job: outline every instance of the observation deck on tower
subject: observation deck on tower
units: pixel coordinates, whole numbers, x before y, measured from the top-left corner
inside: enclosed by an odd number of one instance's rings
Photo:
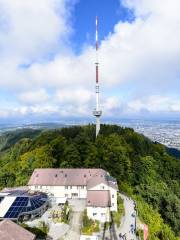
[[[102,114],[102,110],[93,110],[93,115],[96,117],[100,117]]]

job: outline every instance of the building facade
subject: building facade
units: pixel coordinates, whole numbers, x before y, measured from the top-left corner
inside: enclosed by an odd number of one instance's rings
[[[29,188],[33,191],[39,191],[47,193],[48,195],[57,200],[57,202],[64,202],[64,199],[70,199],[74,198],[79,199],[86,199],[87,214],[89,218],[98,220],[102,222],[110,222],[110,211],[117,211],[117,193],[118,189],[116,180],[109,175],[109,173],[102,169],[85,169],[35,169],[30,179],[28,184]]]

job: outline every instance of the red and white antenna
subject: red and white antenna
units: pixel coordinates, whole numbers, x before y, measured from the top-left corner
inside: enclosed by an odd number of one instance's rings
[[[98,63],[99,65],[98,60],[98,43],[99,45],[98,40],[98,18],[96,15],[96,83],[98,83],[99,79],[98,80],[99,76],[99,74]]]
[[[93,114],[96,118],[96,138],[100,130],[100,117],[102,114],[102,112],[99,107],[99,68],[98,51],[99,46],[98,39],[98,18],[96,15],[96,64],[95,62],[96,68],[96,107],[94,111],[93,110]]]

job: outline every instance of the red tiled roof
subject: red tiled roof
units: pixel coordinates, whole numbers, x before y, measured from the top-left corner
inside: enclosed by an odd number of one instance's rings
[[[110,207],[111,204],[110,199],[109,191],[100,191],[96,190],[98,191],[87,191],[87,207]]]
[[[108,184],[107,179],[106,181],[105,176],[101,175],[100,175],[90,178],[88,182],[87,183],[87,189],[90,189],[102,183],[104,183],[106,186]]]
[[[20,226],[13,222],[9,220],[2,220],[4,221],[0,222],[0,240],[35,240],[36,236]]]
[[[65,168],[67,169],[35,169],[28,183],[28,185],[42,185],[47,186],[45,185],[54,186],[66,186],[83,185],[85,186],[89,180],[93,177],[103,176],[108,175],[106,171],[102,169],[76,169],[69,169]]]

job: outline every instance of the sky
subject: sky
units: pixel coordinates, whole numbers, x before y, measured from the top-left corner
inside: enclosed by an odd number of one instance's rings
[[[37,0],[0,0],[0,122],[20,122],[59,121],[77,119],[93,121],[92,111],[95,106],[95,61],[96,57],[95,48],[95,17],[98,16],[99,20],[100,101],[104,120],[108,119],[115,120],[124,118],[133,119],[180,119],[180,15],[178,9],[180,9],[180,0],[174,0],[158,0]]]

